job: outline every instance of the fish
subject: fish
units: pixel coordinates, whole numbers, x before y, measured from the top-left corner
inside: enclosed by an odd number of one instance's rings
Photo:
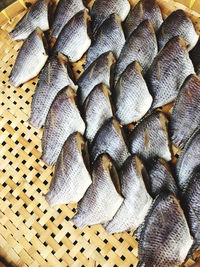
[[[86,128],[85,135],[90,144],[93,140],[96,134],[101,127],[109,118],[113,117],[112,107],[110,101],[110,97],[111,93],[108,88],[105,84],[101,83],[101,84],[96,85],[92,91],[90,93],[84,103],[83,112],[86,125]]]
[[[128,0],[112,0],[108,2],[107,0],[95,0],[95,1],[90,12],[92,20],[92,26],[93,24],[92,31],[93,29],[93,34],[95,34],[99,27],[110,15],[114,13],[118,15],[122,21],[124,21],[128,14],[130,10],[130,5]]]
[[[120,54],[122,48],[125,42],[125,38],[123,30],[121,25],[121,21],[118,15],[116,14],[111,14],[102,24],[99,28],[96,34],[96,36],[87,52],[86,59],[85,69],[87,69],[90,64],[91,64],[102,54],[109,51],[112,51],[115,57],[118,58]]]
[[[58,4],[55,12],[55,16],[54,21],[52,27],[52,32],[51,37],[55,38],[57,39],[60,33],[64,26],[68,23],[71,18],[75,16],[78,12],[84,9],[85,9],[85,7],[82,1],[83,0],[60,0]]]
[[[122,49],[118,60],[117,61],[115,73],[115,81],[117,81],[122,73],[126,68],[128,65],[134,61],[137,61],[141,66],[143,70],[141,71],[144,75],[151,65],[155,56],[157,55],[158,50],[157,41],[154,29],[152,23],[148,20],[144,20],[138,27],[130,36],[126,41],[126,42]]]
[[[78,86],[74,84],[74,80],[72,72],[67,57],[60,53],[56,54],[58,55],[54,55],[49,58],[39,76],[39,79],[35,91],[33,95],[31,106],[31,115],[29,119],[29,123],[35,127],[40,129],[44,123],[51,105],[57,94],[60,90],[69,85],[72,89],[77,90]]]
[[[180,36],[185,40],[188,51],[190,51],[196,44],[199,38],[198,34],[196,32],[193,24],[191,20],[190,20],[182,9],[178,9],[170,14],[164,21],[159,30],[158,35],[158,40],[159,50],[163,48],[168,41],[172,38],[176,36]]]
[[[150,94],[145,81],[142,75],[142,69],[138,62],[134,61],[133,63],[129,64],[125,70],[120,77],[113,91],[113,97],[116,109],[116,116],[120,123],[120,124],[125,125],[140,120],[147,112],[150,108],[153,100]]]
[[[49,111],[44,125],[44,129],[42,139],[42,155],[41,159],[47,164],[51,166],[55,163],[66,140],[71,134],[78,131],[83,135],[85,131],[85,124],[83,120],[80,115],[79,111],[76,105],[75,98],[76,95],[73,89],[69,85],[68,87],[60,91],[53,102]]]
[[[103,154],[98,157],[94,163],[92,170],[92,183],[87,190],[84,196],[78,204],[77,209],[77,213],[72,219],[76,226],[77,226],[82,230],[85,226],[89,226],[97,224],[102,224],[107,222],[111,220],[121,205],[123,201],[120,191],[120,184],[118,175],[116,169],[109,156],[105,154]]]
[[[200,39],[199,39],[196,45],[190,52],[190,57],[194,66],[195,71],[198,76],[200,77]]]
[[[162,192],[169,192],[173,193],[177,198],[178,196],[178,189],[174,178],[171,171],[170,167],[168,163],[162,159],[158,158],[156,158],[153,162],[151,169],[150,167],[149,176],[150,181],[151,193],[152,197],[154,198]]]
[[[189,180],[190,177],[194,169],[199,165],[200,165],[200,129],[197,129],[187,142],[179,157],[178,161],[176,165],[176,170],[177,182],[179,187],[181,191],[184,191],[188,184]]]
[[[46,41],[45,37],[41,29],[37,28],[36,30],[32,32],[24,42],[18,54],[14,65],[10,74],[9,82],[13,84],[16,88],[17,87],[21,84],[26,82],[37,76],[45,64],[48,58],[47,44]]]
[[[183,263],[188,253],[193,241],[190,235],[190,231],[185,217],[182,209],[177,198],[172,194],[161,193],[154,202],[151,209],[145,219],[144,225],[139,241],[138,254],[139,258],[139,262],[137,267],[173,267],[179,265]]]
[[[168,132],[168,120],[164,113],[159,111],[155,111],[147,116],[138,123],[130,134],[129,139],[130,149],[132,154],[137,154],[147,165],[153,158],[158,157],[162,158],[167,161],[170,161],[172,157],[171,158],[170,144]]]
[[[171,138],[173,142],[177,147],[182,148],[184,147],[187,141],[193,133],[200,125],[200,115],[199,117],[200,109],[199,103],[200,101],[200,79],[197,75],[193,74],[188,76],[184,82],[179,92],[174,105],[170,122]]]
[[[63,54],[68,57],[70,62],[75,62],[81,59],[84,53],[87,51],[91,44],[90,31],[90,17],[87,10],[86,9],[79,12],[73,16],[63,28],[60,33],[57,39],[53,48],[53,53],[61,52]]]
[[[125,143],[123,130],[120,125],[118,121],[114,118],[111,118],[104,123],[95,136],[91,145],[91,152],[90,154],[92,163],[100,154],[106,153],[111,157],[115,164],[118,169],[121,167],[130,154],[127,147],[126,143]]]
[[[152,203],[152,199],[147,190],[144,182],[146,178],[145,176],[148,176],[147,172],[142,162],[137,155],[133,155],[128,158],[123,165],[119,175],[121,184],[121,192],[124,198],[124,200],[122,204],[111,221],[104,225],[105,228],[108,234],[119,233],[134,229],[135,229],[142,223],[150,208]]]
[[[167,104],[175,100],[179,90],[184,81],[189,75],[194,73],[194,68],[186,48],[186,43],[182,37],[178,36],[172,38],[158,54],[155,58],[151,66],[146,75],[146,79],[147,85],[151,94],[153,98],[153,101],[151,109],[152,110],[156,108]]]
[[[14,40],[23,40],[27,39],[29,35],[39,27],[42,31],[46,31],[49,30],[48,9],[48,7],[50,0],[38,0],[35,4],[31,6],[31,7],[18,23],[17,23],[15,27],[9,34],[13,41]]]
[[[124,23],[124,30],[126,38],[128,38],[134,30],[138,27],[140,23],[147,19],[151,21],[155,30],[155,32],[157,32],[163,22],[161,11],[155,0],[140,0],[131,10],[128,15]]]
[[[49,190],[45,197],[51,207],[60,204],[64,204],[75,203],[79,202],[92,182],[91,177],[88,170],[89,158],[87,149],[87,145],[83,137],[80,133],[76,132],[69,137],[63,146],[55,166],[55,171],[54,176],[51,182]]]
[[[103,54],[96,59],[81,75],[77,82],[78,86],[77,94],[80,105],[81,107],[84,103],[84,102],[88,96],[95,86],[101,83],[104,83],[108,88],[112,87],[113,79],[113,73],[116,60],[112,52],[110,51]]]

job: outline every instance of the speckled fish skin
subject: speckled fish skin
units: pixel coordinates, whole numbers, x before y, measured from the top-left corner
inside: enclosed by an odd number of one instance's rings
[[[82,10],[69,20],[69,21],[63,28],[59,35],[54,47],[53,51],[54,53],[59,52],[60,52],[67,56],[71,62],[75,62],[82,58],[83,55],[88,49],[90,47],[91,41],[89,34],[89,25],[90,17],[87,10]]]
[[[135,229],[143,222],[146,215],[152,203],[152,198],[148,193],[145,186],[144,179],[143,181],[145,175],[148,176],[145,168],[139,157],[135,155],[131,156],[127,159],[122,167],[120,175],[121,190],[124,200],[122,204],[112,220],[105,226],[105,228],[109,234],[124,232],[130,230]]]
[[[101,83],[104,83],[109,89],[111,85],[112,86],[113,75],[113,71],[116,60],[112,52],[110,52],[110,51],[103,54],[98,58],[84,71],[80,77],[77,82],[79,87],[77,93],[80,104],[82,106],[84,102],[88,96],[95,86]]]
[[[125,42],[125,39],[119,16],[115,14],[112,14],[107,18],[99,28],[99,29],[96,34],[96,37],[91,46],[88,50],[86,59],[86,63],[85,68],[86,68],[93,62],[102,54],[109,51],[112,51],[115,57],[118,58],[120,54],[122,48]]]
[[[151,190],[151,194],[153,198],[154,198],[162,192],[170,192],[174,194],[176,196],[178,196],[178,189],[175,181],[169,166],[167,162],[162,159],[161,159],[158,158],[153,161],[152,167],[149,172],[150,184]]]
[[[16,87],[17,87],[21,84],[26,82],[38,75],[41,70],[43,67],[48,57],[46,50],[46,40],[42,31],[38,28],[33,32],[32,32],[24,42],[17,56],[13,69],[12,69],[9,81],[10,82]]]
[[[47,200],[51,206],[62,204],[77,203],[84,195],[87,189],[92,182],[90,175],[87,169],[84,161],[82,149],[87,153],[87,150],[85,141],[80,133],[74,133],[68,138],[63,147],[56,163],[55,169],[55,173],[50,186],[49,192],[45,196]]]
[[[165,20],[159,29],[158,38],[159,49],[162,49],[169,40],[173,37],[177,36],[181,36],[186,42],[188,51],[189,51],[195,46],[197,42],[199,37],[195,31],[195,29],[191,20],[190,20],[182,9],[180,9],[171,13]]]
[[[139,242],[139,262],[137,266],[142,267],[173,267],[179,265],[184,262],[185,259],[193,242],[190,233],[188,225],[183,212],[180,206],[179,202],[177,198],[171,194],[161,194],[155,201],[150,211],[145,220],[144,225]]]
[[[126,38],[128,38],[134,30],[138,27],[141,22],[147,19],[149,19],[152,23],[155,30],[157,32],[161,25],[163,21],[162,16],[160,9],[155,0],[140,0],[131,10],[124,23],[124,30]]]
[[[194,66],[195,71],[198,76],[200,77],[200,38],[196,45],[190,52],[190,57]]]
[[[135,61],[129,65],[125,70],[120,77],[113,91],[115,105],[116,107],[116,116],[120,123],[124,125],[140,120],[147,112],[150,108],[153,100],[150,94],[145,81],[142,75],[142,69],[140,65]]]
[[[77,210],[77,214],[72,219],[75,224],[81,229],[88,225],[93,225],[107,222],[111,220],[123,202],[123,198],[120,193],[120,189],[119,180],[116,169],[110,159],[107,155],[103,154],[98,157],[93,166],[92,177],[92,183],[86,192],[84,196],[78,204]]]
[[[172,116],[170,122],[171,135],[172,135],[171,139],[176,146],[180,148],[183,148],[187,141],[197,128],[200,127],[200,108],[199,104],[200,100],[200,78],[195,75],[190,75],[185,81],[182,86],[176,99],[175,104],[173,108]]]
[[[95,86],[87,98],[84,104],[83,111],[84,109],[84,117],[86,124],[86,130],[85,134],[87,139],[90,143],[92,142],[96,134],[101,127],[105,122],[106,121],[113,116],[112,107],[110,101],[110,95],[111,93],[107,87],[102,83],[96,86]]]
[[[42,71],[39,76],[39,80],[32,99],[31,110],[31,115],[29,121],[33,126],[37,128],[41,128],[44,123],[51,105],[57,94],[60,90],[69,85],[75,90],[79,87],[74,84],[68,60],[65,56],[60,53],[58,55],[52,56],[46,63]]]
[[[59,35],[64,26],[65,26],[72,17],[80,11],[84,9],[85,7],[83,4],[82,0],[60,0],[58,4],[56,9],[54,22],[52,26],[52,37],[57,38]]]
[[[194,68],[186,48],[186,44],[182,37],[177,36],[171,39],[166,45],[158,54],[155,58],[147,74],[146,79],[147,85],[151,94],[153,97],[153,103],[151,109],[154,109],[163,105],[165,105],[173,101],[176,97],[178,93],[179,89],[186,78],[188,76],[194,72]]]
[[[154,29],[152,23],[148,20],[144,20],[138,27],[130,36],[126,41],[126,42],[121,52],[118,60],[116,66],[115,76],[115,80],[117,81],[122,73],[126,68],[128,65],[134,61],[138,61],[138,62],[141,66],[143,70],[144,75],[151,65],[155,56],[157,55],[158,50],[156,37]]]
[[[181,191],[185,191],[184,190],[187,186],[190,177],[195,167],[197,167],[200,163],[200,129],[198,129],[191,137],[186,144],[182,152],[176,165],[176,168],[177,182]]]
[[[27,12],[23,17],[16,25],[14,29],[9,33],[10,37],[14,40],[22,40],[26,39],[38,26],[42,31],[45,31],[49,29],[48,12],[48,4],[51,0],[38,0]]]
[[[85,124],[82,119],[80,115],[79,111],[75,103],[75,93],[72,88],[68,86],[67,88],[59,92],[50,108],[48,115],[45,122],[43,134],[42,139],[42,160],[50,166],[56,161],[65,142],[69,136],[73,133],[77,131],[84,135],[85,128]]]
[[[93,33],[95,33],[101,24],[113,13],[118,14],[121,20],[124,21],[128,14],[130,10],[130,5],[128,0],[109,0],[111,1],[103,0],[95,0],[90,13],[91,14],[93,29]]]
[[[124,140],[123,133],[121,127],[119,123],[116,119],[112,118],[110,119],[104,123],[97,133],[92,143],[91,148],[91,154],[90,154],[92,163],[101,153],[106,153],[112,158],[115,163],[116,167],[119,168],[123,165],[124,162],[130,154]]]
[[[156,111],[146,117],[138,123],[131,133],[129,137],[130,148],[132,154],[138,154],[143,161],[149,161],[156,157],[159,157],[164,159],[167,161],[171,160],[171,156],[169,139],[168,134],[168,120],[163,112]]]

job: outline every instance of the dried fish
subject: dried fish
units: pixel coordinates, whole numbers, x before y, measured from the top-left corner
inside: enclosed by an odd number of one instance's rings
[[[199,39],[196,45],[190,52],[190,57],[194,66],[195,71],[198,76],[200,76],[200,39]]]

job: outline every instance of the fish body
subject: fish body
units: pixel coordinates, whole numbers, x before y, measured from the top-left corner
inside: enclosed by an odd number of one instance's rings
[[[14,40],[25,40],[38,26],[42,31],[46,31],[49,29],[48,12],[48,4],[49,0],[38,0],[27,12],[23,17],[16,25],[14,29],[9,33],[10,37]]]
[[[87,10],[82,10],[76,14],[71,18],[61,31],[55,44],[53,50],[54,53],[60,52],[68,57],[71,62],[75,62],[79,60],[88,49],[90,47],[91,41],[89,34],[89,25],[90,17]]]
[[[86,192],[84,196],[78,204],[77,210],[77,214],[73,218],[73,222],[81,229],[88,225],[93,225],[101,223],[105,223],[111,220],[119,208],[123,201],[123,197],[121,196],[120,191],[119,179],[115,168],[108,155],[102,154],[104,155],[100,155],[94,163],[92,173],[92,183]]]
[[[32,99],[31,110],[31,115],[29,121],[33,126],[37,128],[41,128],[44,123],[49,110],[52,103],[54,99],[60,90],[69,85],[72,89],[76,90],[78,86],[74,84],[68,60],[65,56],[60,53],[57,54],[59,55],[55,55],[49,58],[39,76],[39,80],[37,85]]]
[[[128,65],[134,61],[137,61],[141,66],[143,70],[144,75],[151,65],[155,56],[157,55],[158,49],[156,37],[154,29],[152,23],[148,20],[144,20],[138,27],[130,36],[126,41],[125,45],[123,47],[116,65],[115,76],[115,80],[117,81],[122,73],[126,68]]]
[[[199,39],[196,45],[190,52],[190,57],[194,66],[195,71],[198,76],[200,76],[200,41]]]
[[[154,109],[163,105],[165,105],[173,101],[176,97],[180,88],[187,76],[194,73],[194,68],[192,63],[190,59],[186,48],[186,44],[182,37],[177,36],[172,38],[158,54],[155,58],[148,72],[146,77],[147,85],[151,94],[153,98],[153,101],[151,109]]]
[[[116,116],[120,123],[124,125],[140,120],[147,112],[150,108],[153,100],[149,92],[145,81],[141,73],[142,69],[138,63],[135,61],[129,65],[125,70],[120,77],[114,89],[113,95],[115,95],[114,99],[116,110]]]
[[[85,128],[85,124],[82,119],[80,115],[79,111],[75,103],[75,93],[72,88],[68,87],[67,88],[59,92],[52,104],[46,119],[42,139],[42,160],[50,166],[56,161],[65,142],[69,136],[73,133],[77,131],[84,135]]]
[[[41,70],[43,67],[48,57],[45,46],[46,44],[46,40],[43,33],[38,27],[36,30],[32,32],[24,42],[18,54],[13,68],[11,72],[9,82],[10,82],[16,87],[17,87],[21,84],[26,82],[38,75]]]

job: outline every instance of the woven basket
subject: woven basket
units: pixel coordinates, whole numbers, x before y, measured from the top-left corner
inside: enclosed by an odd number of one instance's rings
[[[69,219],[76,213],[76,205],[61,205],[54,208],[50,208],[43,195],[47,193],[53,173],[53,169],[49,168],[40,158],[41,154],[41,142],[42,130],[38,131],[27,123],[30,113],[30,105],[32,96],[38,79],[36,78],[26,83],[22,87],[14,88],[8,81],[8,77],[15,61],[16,56],[23,42],[12,41],[7,34],[9,33],[24,14],[25,10],[25,6],[22,0],[18,0],[0,13],[0,125],[0,219],[0,255],[14,266],[91,266],[136,266],[137,262],[137,242],[132,232],[113,235],[109,236],[100,225],[85,228],[84,231],[79,230]],[[160,6],[164,15],[165,16],[178,8],[184,9],[193,21],[198,32],[200,28],[200,15],[185,6],[171,0],[157,0]],[[81,74],[83,60],[73,66],[76,78]],[[192,262],[190,259],[184,266],[191,266]],[[180,0],[180,2],[185,2],[189,7],[189,0],[184,1]],[[165,110],[166,112],[170,111],[170,104]],[[34,3],[37,0],[30,0],[26,2]],[[133,6],[137,1],[131,0]],[[174,153],[179,153],[179,151],[174,151]]]

